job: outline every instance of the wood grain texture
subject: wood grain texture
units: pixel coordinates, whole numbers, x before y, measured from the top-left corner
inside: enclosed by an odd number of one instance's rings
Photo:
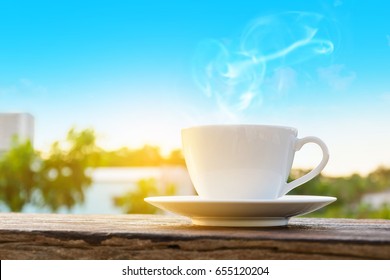
[[[79,215],[2,213],[0,217],[0,259],[195,259],[390,259],[390,220],[319,219],[305,218],[296,218],[291,220],[288,226],[271,228],[237,228],[205,227],[192,225],[189,219],[173,216],[143,215]]]

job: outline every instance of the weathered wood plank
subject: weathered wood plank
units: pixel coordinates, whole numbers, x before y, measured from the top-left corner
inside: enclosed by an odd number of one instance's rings
[[[174,216],[140,215],[79,215],[2,213],[0,217],[0,259],[390,259],[390,220],[319,219],[305,218],[292,219],[288,227],[262,228],[227,228],[194,226],[188,219]]]

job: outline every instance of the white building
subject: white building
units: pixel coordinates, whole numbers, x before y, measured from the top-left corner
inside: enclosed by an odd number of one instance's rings
[[[33,143],[34,129],[34,119],[32,115],[27,113],[0,113],[0,153],[5,151],[9,149],[11,145],[12,137],[17,136],[19,140],[24,141],[30,139]]]

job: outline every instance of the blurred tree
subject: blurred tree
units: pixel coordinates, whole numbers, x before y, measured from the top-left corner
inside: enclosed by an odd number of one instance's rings
[[[38,177],[36,172],[39,167],[39,154],[34,150],[30,140],[22,143],[15,136],[12,141],[11,148],[4,154],[0,160],[0,199],[12,212],[20,212],[26,204],[30,202],[34,193],[38,187]]]
[[[131,214],[153,214],[158,213],[159,209],[145,202],[144,198],[151,196],[168,195],[174,195],[176,192],[176,188],[174,184],[169,184],[165,186],[158,187],[157,184],[156,179],[152,178],[139,180],[136,189],[132,191],[128,192],[121,196],[113,197],[114,205],[121,208],[124,213]]]
[[[39,189],[41,201],[41,205],[49,208],[55,212],[61,207],[65,207],[69,210],[76,204],[84,202],[84,194],[86,189],[92,182],[91,178],[87,173],[89,166],[94,165],[99,158],[99,151],[95,143],[96,137],[94,131],[89,129],[85,130],[79,132],[72,128],[68,133],[65,144],[63,142],[64,149],[59,142],[53,143],[48,157],[43,160],[40,172],[40,187]]]
[[[303,195],[321,195],[337,197],[337,201],[309,215],[309,216],[343,218],[388,218],[390,215],[390,205],[382,205],[382,207],[376,209],[370,206],[361,203],[363,196],[368,193],[379,192],[386,190],[390,190],[390,169],[381,167],[364,177],[358,174],[353,174],[349,176],[341,177],[329,177],[320,175],[292,191],[288,194]],[[300,177],[308,171],[300,170],[293,170],[290,175],[290,180]]]
[[[130,158],[133,162],[133,165],[146,166],[160,166],[163,161],[163,159],[160,153],[160,149],[161,148],[148,145],[144,145],[142,149],[136,150],[133,152]]]
[[[53,144],[49,153],[45,158],[41,157],[39,153],[34,150],[30,142],[21,143],[17,141],[13,141],[12,147],[0,158],[0,200],[12,211],[18,212],[22,210],[25,205],[29,203],[42,207],[46,207],[53,211],[58,211],[60,207],[72,208],[75,204],[83,202],[85,189],[90,185],[92,181],[87,171],[88,167],[99,158],[99,151],[96,146],[95,141],[96,137],[94,131],[89,129],[78,132],[72,128],[68,133],[66,140],[61,147],[60,141]]]
[[[178,149],[171,151],[171,152],[169,156],[166,160],[166,163],[169,165],[180,165],[185,166],[185,160],[181,150],[179,149]]]
[[[379,166],[376,170],[370,173],[367,177],[367,187],[373,192],[378,191],[382,191],[390,188],[390,169],[382,166]]]
[[[132,150],[126,147],[121,148],[115,151],[101,151],[102,158],[100,166],[111,166],[109,167],[118,166],[159,166],[163,164],[164,160],[160,153],[160,148],[154,146],[146,145],[141,148]]]
[[[111,151],[101,151],[101,159],[99,162],[99,167],[118,167],[147,166],[177,165],[185,166],[184,158],[180,149],[173,150],[166,158],[161,155],[160,148],[155,146],[146,145],[141,148],[137,149],[130,149],[127,147],[123,147],[117,150]]]

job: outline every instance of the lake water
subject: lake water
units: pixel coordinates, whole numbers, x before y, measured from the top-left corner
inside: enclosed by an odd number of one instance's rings
[[[113,197],[121,195],[135,188],[137,181],[141,179],[155,178],[158,184],[161,185],[172,183],[176,186],[178,195],[192,195],[194,191],[186,169],[182,167],[153,167],[151,168],[98,168],[92,171],[93,184],[85,191],[85,200],[84,204],[75,206],[69,211],[65,209],[61,209],[58,213],[87,214],[118,214],[122,213],[121,209],[116,207],[113,203]],[[47,209],[41,209],[28,205],[23,210],[24,213],[46,213],[51,212]],[[6,211],[3,206],[2,212]]]

